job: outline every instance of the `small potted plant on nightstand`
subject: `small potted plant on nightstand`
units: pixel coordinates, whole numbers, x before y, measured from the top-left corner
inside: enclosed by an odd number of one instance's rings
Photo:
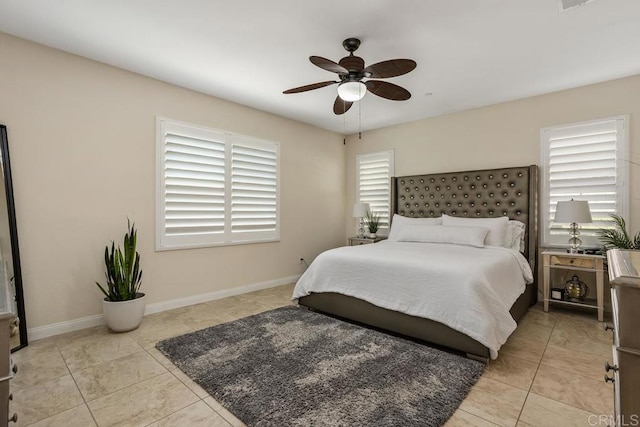
[[[366,224],[369,232],[368,235],[369,238],[375,238],[379,227],[380,215],[372,212],[368,210],[365,219]]]
[[[111,249],[107,245],[105,249],[106,281],[106,288],[95,282],[105,296],[103,300],[103,314],[107,325],[113,332],[124,332],[136,329],[140,324],[144,315],[145,305],[145,294],[139,292],[142,275],[140,268],[140,254],[136,251],[137,233],[134,226],[128,220],[128,230],[124,237],[124,254],[119,245],[117,248],[112,240]]]

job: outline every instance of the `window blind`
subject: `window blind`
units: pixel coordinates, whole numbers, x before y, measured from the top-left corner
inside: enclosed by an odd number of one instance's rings
[[[279,147],[277,143],[230,134],[220,131],[174,122],[158,118],[157,123],[157,195],[156,246],[157,250],[200,247],[216,245],[272,241],[279,240]]]
[[[172,123],[165,123],[163,127],[164,138],[162,171],[164,184],[161,195],[163,200],[163,235],[165,244],[179,244],[194,240],[204,240],[199,236],[208,235],[207,240],[222,241],[225,228],[225,175],[226,171],[224,134]]]
[[[573,200],[588,200],[593,220],[592,224],[581,224],[581,237],[584,245],[599,245],[596,233],[596,229],[613,227],[614,223],[609,214],[624,214],[624,170],[623,155],[625,127],[624,119],[615,118],[545,129],[543,133],[546,196],[544,199],[545,243],[549,245],[567,245],[569,224],[559,224],[554,222],[557,201]]]
[[[372,213],[376,213],[380,215],[380,228],[388,229],[390,222],[390,178],[393,174],[394,160],[394,151],[387,151],[358,155],[356,160],[357,166],[357,201],[369,204]]]
[[[238,238],[264,238],[275,237],[278,226],[277,204],[278,192],[277,159],[278,161],[277,145],[246,140],[242,143],[233,143],[231,158],[231,233],[238,233]]]

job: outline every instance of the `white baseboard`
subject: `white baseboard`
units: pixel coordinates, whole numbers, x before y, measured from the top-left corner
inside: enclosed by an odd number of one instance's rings
[[[27,334],[29,342],[65,333],[88,328],[104,324],[103,314],[99,314],[77,319],[31,328],[27,329]]]
[[[296,282],[301,275],[295,275],[278,279],[246,285],[235,288],[226,289],[172,300],[149,304],[145,307],[145,316],[151,314],[196,304],[238,295],[288,284]],[[71,332],[104,324],[103,314],[99,314],[77,319],[40,326],[28,329],[28,337],[29,341],[34,341],[65,333]]]
[[[210,301],[243,294],[260,290],[279,286],[296,282],[300,277],[300,275],[296,275],[254,284],[245,285],[240,287],[227,289],[167,301],[156,303],[148,304],[145,309],[145,315],[151,314],[187,306]]]

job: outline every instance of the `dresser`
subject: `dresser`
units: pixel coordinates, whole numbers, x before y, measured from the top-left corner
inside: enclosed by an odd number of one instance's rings
[[[11,335],[11,324],[17,316],[12,312],[14,300],[10,292],[10,285],[5,262],[0,261],[0,427],[7,426],[9,422],[17,422],[17,416],[15,413],[10,416],[9,407],[9,402],[12,398],[10,391],[10,381],[17,372],[17,365],[12,364],[10,339]]]
[[[12,398],[10,391],[10,381],[17,372],[17,366],[12,363],[10,355],[10,335],[11,323],[15,317],[13,313],[4,311],[0,311],[0,426],[7,426],[9,422],[17,422],[17,414],[13,414],[9,417],[9,402]]]
[[[615,426],[639,425],[640,419],[640,251],[631,251],[614,249],[607,251],[609,276],[611,285],[613,320],[613,325],[606,325],[606,329],[613,329],[612,363],[605,363],[605,382],[613,382],[614,390]]]

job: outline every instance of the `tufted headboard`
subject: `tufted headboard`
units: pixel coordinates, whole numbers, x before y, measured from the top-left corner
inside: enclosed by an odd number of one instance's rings
[[[446,214],[452,216],[471,217],[475,218],[505,216],[525,223],[527,227],[525,239],[525,256],[535,272],[538,236],[537,232],[538,166],[529,166],[473,171],[408,176],[391,178],[391,194],[392,212],[409,217],[436,217]]]

